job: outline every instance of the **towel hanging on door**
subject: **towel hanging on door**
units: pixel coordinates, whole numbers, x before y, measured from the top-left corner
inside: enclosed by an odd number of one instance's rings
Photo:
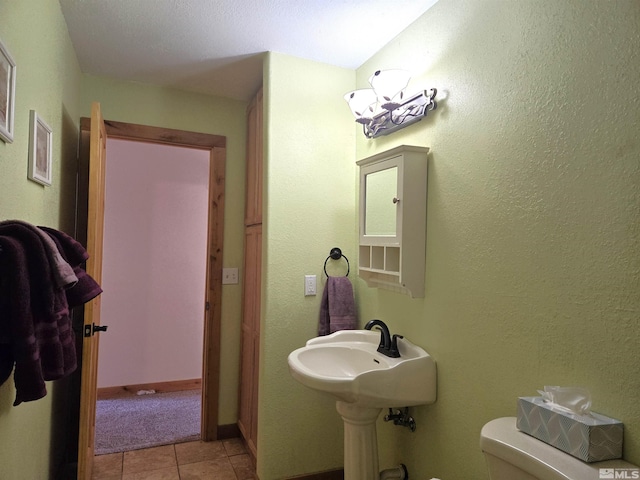
[[[2,221],[0,228],[0,386],[8,379],[15,366],[14,379],[16,390],[15,407],[23,402],[36,400],[46,395],[45,381],[59,379],[73,372],[77,367],[74,333],[72,329],[69,306],[77,305],[78,300],[88,301],[102,291],[97,283],[80,268],[81,261],[67,258],[64,250],[64,237],[57,238],[48,231],[21,221]],[[61,276],[53,272],[57,267],[68,281],[61,282]],[[69,296],[72,291],[78,297],[71,302]],[[70,276],[68,266],[73,269],[74,274]],[[49,236],[52,241],[47,241],[42,234]],[[47,252],[54,247],[58,253]]]

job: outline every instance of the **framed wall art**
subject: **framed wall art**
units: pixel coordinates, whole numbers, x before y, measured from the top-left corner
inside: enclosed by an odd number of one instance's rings
[[[0,39],[0,139],[7,143],[13,142],[14,126],[15,96],[16,70],[16,64]]]
[[[29,155],[28,178],[43,185],[50,186],[52,182],[52,130],[42,118],[38,115],[36,111],[30,110],[30,132]]]

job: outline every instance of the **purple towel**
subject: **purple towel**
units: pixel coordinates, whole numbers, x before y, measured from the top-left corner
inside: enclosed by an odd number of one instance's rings
[[[49,263],[41,240],[38,234],[31,229],[18,223],[3,222],[0,225],[0,234],[14,239],[19,241],[24,250],[26,257],[26,262],[30,291],[30,299],[32,312],[35,317],[39,317],[46,316],[52,313],[54,308],[54,286],[51,280],[52,278]]]
[[[55,243],[48,234],[38,227],[32,225],[27,222],[19,220],[11,220],[1,223],[0,225],[7,224],[19,224],[29,229],[37,234],[41,240],[50,265],[51,273],[55,281],[56,286],[62,288],[69,288],[77,283],[78,280],[71,266],[65,261]]]
[[[44,397],[47,393],[43,377],[40,354],[35,334],[32,313],[31,290],[26,251],[19,241],[11,237],[0,235],[0,244],[2,248],[2,257],[0,261],[0,283],[3,287],[0,291],[0,321],[3,332],[10,338],[10,343],[0,343],[0,386],[8,379],[15,363],[15,369],[14,380],[17,392],[14,406],[24,401],[32,401]]]
[[[67,303],[70,308],[85,304],[103,292],[101,287],[80,265],[90,257],[84,247],[76,240],[63,232],[43,226],[37,228],[39,228],[46,232],[54,240],[64,259],[72,266],[78,281],[76,285],[66,290]]]
[[[22,221],[0,222],[0,244],[2,251],[0,258],[0,385],[6,381],[15,365],[14,380],[16,387],[16,398],[14,405],[39,399],[46,395],[45,381],[59,379],[73,372],[77,367],[74,333],[72,329],[68,297],[75,302],[83,303],[101,292],[100,286],[80,268],[79,264],[87,258],[86,252],[80,244],[60,232],[49,237],[50,229],[44,233]],[[42,235],[46,236],[66,263],[65,254],[78,264],[73,269],[78,281],[73,287],[66,290],[61,287],[51,273],[57,262],[52,262],[47,250],[49,243]],[[68,248],[65,252],[58,245]]]
[[[319,320],[318,335],[327,335],[340,330],[355,329],[357,324],[357,317],[352,286],[350,280],[346,277],[328,277],[322,296],[321,303]]]

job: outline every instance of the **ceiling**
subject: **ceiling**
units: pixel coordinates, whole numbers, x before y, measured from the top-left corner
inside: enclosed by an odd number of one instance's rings
[[[243,100],[249,99],[257,90],[262,82],[262,60],[265,52],[272,51],[355,70],[433,5],[438,0],[59,0],[82,71],[87,74],[139,82]]]

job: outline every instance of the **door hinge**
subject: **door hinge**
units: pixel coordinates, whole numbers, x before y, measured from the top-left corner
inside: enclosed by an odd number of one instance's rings
[[[205,302],[205,309],[206,311],[210,310],[210,304],[207,300],[207,302]]]
[[[106,332],[108,327],[109,326],[104,326],[96,325],[94,323],[90,325],[84,325],[84,337],[89,337],[93,336],[96,332]]]

